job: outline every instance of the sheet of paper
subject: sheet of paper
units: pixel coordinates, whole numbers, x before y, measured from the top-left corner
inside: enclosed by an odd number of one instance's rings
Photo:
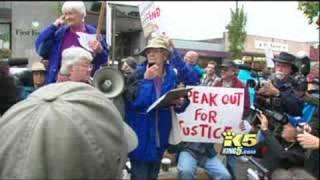
[[[90,51],[91,52],[93,52],[93,50],[94,49],[90,48],[89,43],[90,40],[96,39],[96,34],[89,34],[81,32],[77,32],[77,34],[79,37],[78,39],[81,46],[86,49]]]

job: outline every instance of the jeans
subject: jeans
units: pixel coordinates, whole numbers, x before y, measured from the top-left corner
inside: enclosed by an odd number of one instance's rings
[[[232,177],[232,179],[236,179],[236,172],[238,160],[238,157],[235,155],[226,155],[226,163],[227,169],[230,173]]]
[[[150,180],[155,180],[159,177],[158,176],[160,169],[160,161],[146,161],[130,160],[131,166],[131,179],[134,180],[145,180],[143,179]]]
[[[196,179],[195,172],[196,174],[197,166],[197,162],[189,152],[183,151],[182,151],[179,156],[178,164],[177,167],[179,174],[179,179]],[[209,158],[205,163],[203,168],[206,170],[210,178],[214,178],[216,180],[227,179],[231,179],[231,177],[228,171],[225,167],[223,163],[215,156],[216,157]]]

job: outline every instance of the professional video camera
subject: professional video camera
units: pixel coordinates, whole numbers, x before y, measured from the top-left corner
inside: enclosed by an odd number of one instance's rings
[[[8,65],[9,67],[18,66],[23,66],[28,64],[28,59],[26,58],[8,58],[4,59],[0,59],[0,65]]]
[[[6,59],[0,59],[0,65],[7,66],[10,68],[10,75],[14,77],[16,85],[28,86],[32,86],[32,75],[31,71],[24,67],[28,64],[28,58],[8,58]]]

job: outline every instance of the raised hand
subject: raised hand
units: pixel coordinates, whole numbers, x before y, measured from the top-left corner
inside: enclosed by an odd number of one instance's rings
[[[150,67],[147,67],[147,69],[144,75],[144,78],[149,80],[153,79],[157,76],[159,75],[159,68],[156,64]]]
[[[93,48],[94,53],[101,53],[102,51],[102,47],[99,41],[95,39],[93,40],[89,40],[89,46],[92,50]]]
[[[62,26],[64,23],[64,15],[62,15],[58,18],[57,18],[53,24],[58,27]]]

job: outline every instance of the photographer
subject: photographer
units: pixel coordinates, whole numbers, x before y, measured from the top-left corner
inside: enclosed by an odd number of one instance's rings
[[[303,101],[295,94],[293,84],[294,80],[292,75],[298,71],[298,68],[295,63],[295,56],[291,54],[285,52],[281,52],[279,56],[274,58],[273,60],[275,63],[275,74],[271,78],[269,82],[264,84],[257,92],[258,105],[260,106],[263,104],[258,100],[265,99],[271,99],[271,106],[272,110],[275,110],[282,113],[286,113],[292,116],[301,116],[303,108]]]
[[[258,118],[261,124],[260,129],[264,139],[261,143],[266,146],[266,151],[262,159],[262,165],[266,168],[272,173],[275,169],[282,168],[288,169],[294,167],[303,167],[305,158],[303,149],[296,140],[298,132],[299,131],[295,128],[299,125],[299,121],[293,118],[288,118],[288,122],[283,127],[280,137],[274,136],[269,129],[269,121],[263,113],[258,114]]]

